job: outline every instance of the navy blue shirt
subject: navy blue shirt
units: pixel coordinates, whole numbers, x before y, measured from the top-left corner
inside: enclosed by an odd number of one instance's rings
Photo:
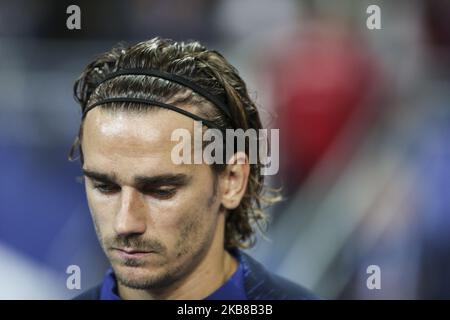
[[[237,270],[227,282],[220,288],[207,297],[206,299],[235,299],[258,300],[294,300],[317,299],[319,298],[308,290],[292,282],[266,270],[261,264],[245,253],[237,249],[229,252],[239,261],[239,266]],[[103,282],[99,285],[77,296],[73,299],[79,300],[120,299],[117,293],[117,285],[113,272],[109,270]]]
[[[244,284],[244,273],[242,261],[240,259],[240,255],[237,256],[239,263],[237,270],[233,274],[223,285],[214,292],[203,300],[247,300]],[[122,300],[118,294],[117,286],[117,282],[116,278],[112,269],[110,268],[107,272],[101,286],[100,295],[100,300]]]

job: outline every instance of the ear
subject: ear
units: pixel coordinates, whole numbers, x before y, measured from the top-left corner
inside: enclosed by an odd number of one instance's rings
[[[250,171],[250,167],[247,155],[243,152],[237,152],[230,158],[228,162],[225,171],[221,175],[222,198],[221,204],[227,209],[235,209],[240,203],[244,195],[247,188],[247,184],[249,176]]]

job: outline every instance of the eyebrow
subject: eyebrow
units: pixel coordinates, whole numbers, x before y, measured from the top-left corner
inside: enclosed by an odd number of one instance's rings
[[[134,183],[135,187],[139,189],[148,186],[152,186],[156,187],[165,185],[180,186],[186,185],[191,179],[193,177],[181,173],[176,174],[165,174],[153,176],[134,176]],[[115,175],[111,175],[104,173],[88,170],[83,168],[83,172],[85,176],[93,180],[104,183],[114,184],[118,184]]]

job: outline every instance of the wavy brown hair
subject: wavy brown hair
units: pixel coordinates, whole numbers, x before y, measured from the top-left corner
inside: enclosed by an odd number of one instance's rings
[[[239,75],[237,70],[217,51],[209,50],[197,41],[179,42],[168,39],[154,38],[129,47],[122,44],[99,56],[87,66],[75,83],[74,88],[74,97],[84,111],[88,105],[107,98],[123,97],[151,99],[176,105],[180,107],[187,104],[196,106],[196,113],[221,128],[242,129],[261,129],[262,125],[256,105],[249,96],[245,83]],[[268,217],[264,210],[266,206],[277,202],[280,198],[277,192],[264,187],[264,177],[261,173],[262,166],[258,155],[258,163],[250,165],[250,175],[246,191],[238,207],[227,212],[225,230],[225,248],[249,248],[255,243],[255,226],[263,232],[267,225]],[[230,110],[232,118],[228,117],[210,102],[191,90],[176,83],[154,77],[139,75],[122,75],[99,84],[109,73],[132,68],[155,69],[188,78],[196,84],[213,94],[224,98]],[[153,107],[151,106],[127,102],[125,103],[109,103],[99,106],[103,108],[143,111]],[[78,150],[81,162],[83,163],[83,154],[81,146],[83,123],[82,119],[78,135],[71,148],[69,159],[74,160],[74,154]],[[227,164],[212,164],[214,174],[220,174],[225,168]],[[245,151],[248,157],[248,142]]]

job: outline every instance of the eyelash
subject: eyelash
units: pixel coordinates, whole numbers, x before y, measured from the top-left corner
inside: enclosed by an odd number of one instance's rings
[[[176,189],[174,188],[170,188],[172,189],[156,189],[148,193],[155,195],[160,198],[165,199],[171,198],[176,192]]]
[[[176,188],[173,188],[169,189],[154,189],[147,191],[141,192],[145,194],[150,194],[162,199],[167,199],[173,196],[176,192]],[[113,194],[114,192],[119,190],[120,188],[117,187],[112,185],[102,184],[98,184],[100,185],[94,185],[94,189],[95,189],[104,194]]]
[[[104,194],[111,194],[115,191],[119,189],[118,188],[114,186],[105,184],[100,184],[98,185],[94,185],[94,189],[98,190],[99,191]]]

